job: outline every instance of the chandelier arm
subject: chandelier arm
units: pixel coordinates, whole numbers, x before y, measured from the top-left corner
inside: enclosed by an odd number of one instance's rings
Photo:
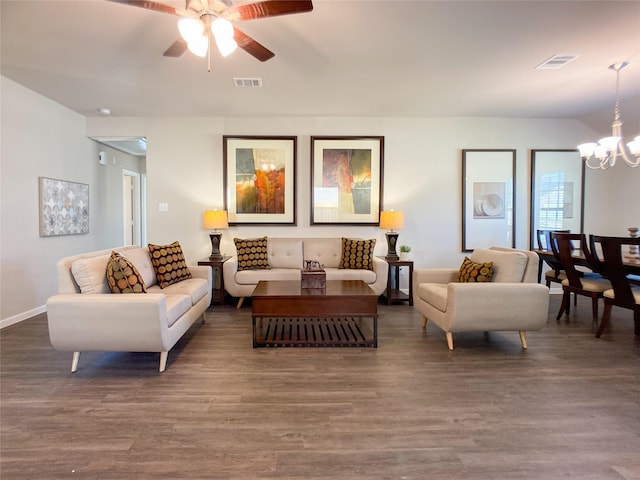
[[[618,149],[620,152],[622,158],[626,164],[632,168],[637,167],[640,163],[640,157],[636,157],[634,161],[633,156],[621,138],[618,145]]]

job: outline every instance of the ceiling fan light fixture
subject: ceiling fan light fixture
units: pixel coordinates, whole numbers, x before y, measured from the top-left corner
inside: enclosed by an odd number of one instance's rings
[[[197,41],[198,37],[202,37],[205,29],[205,25],[199,20],[194,18],[187,17],[183,17],[178,20],[178,29],[181,36],[187,43],[191,43],[193,41]]]
[[[207,53],[208,49],[208,40],[206,36],[201,35],[188,43],[188,49],[195,55],[201,57],[205,57]]]
[[[223,38],[215,37],[216,44],[220,53],[224,57],[226,57],[235,51],[238,45],[236,41],[232,38]]]
[[[232,24],[227,20],[223,18],[217,18],[211,25],[211,30],[215,37],[218,38],[233,39],[234,35],[234,28]]]

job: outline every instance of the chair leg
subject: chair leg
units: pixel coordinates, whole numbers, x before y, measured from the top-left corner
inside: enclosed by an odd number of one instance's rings
[[[246,297],[240,297],[236,308],[239,309],[240,309],[242,305],[245,298]]]
[[[634,311],[634,332],[636,336],[640,336],[640,310],[636,309]]]
[[[453,343],[453,339],[452,332],[445,332],[447,343],[449,350],[453,350],[454,348]]]
[[[71,372],[73,373],[77,371],[79,361],[80,353],[81,352],[75,351],[77,352],[73,352],[72,363]]]
[[[577,306],[577,302],[578,294],[574,293],[574,306]]]
[[[599,327],[596,333],[596,338],[600,338],[604,330],[608,324],[609,322],[612,308],[612,304],[608,302],[605,301],[605,304],[603,316]]]
[[[523,349],[527,349],[528,345],[527,346],[526,336],[526,332],[524,331],[519,331],[519,334],[522,346]]]
[[[597,296],[593,296],[592,299],[592,315],[593,319],[597,324],[598,314],[598,298]]]
[[[562,314],[566,311],[568,316],[569,312],[570,302],[570,292],[566,290],[563,293],[562,303],[561,304],[560,309],[557,315],[556,320],[559,320],[562,316]]]
[[[159,372],[164,372],[166,368],[166,365],[168,357],[168,351],[163,351],[161,352],[160,353],[160,359]]]
[[[426,316],[423,316],[422,327],[424,329],[426,328],[428,320]]]

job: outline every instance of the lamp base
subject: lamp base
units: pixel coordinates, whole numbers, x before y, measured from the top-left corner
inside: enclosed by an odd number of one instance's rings
[[[220,243],[222,234],[219,232],[215,232],[210,234],[211,243],[212,247],[212,252],[209,258],[211,260],[220,260],[224,257],[220,252]]]
[[[390,231],[385,234],[387,239],[388,249],[387,255],[385,257],[386,260],[397,261],[399,260],[399,256],[397,255],[396,250],[397,241],[399,234],[394,231]]]

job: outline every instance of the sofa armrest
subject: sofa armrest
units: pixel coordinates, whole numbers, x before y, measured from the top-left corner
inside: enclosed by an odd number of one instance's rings
[[[546,322],[548,317],[549,290],[545,285],[526,283],[449,283],[447,287],[447,310],[455,319],[455,326],[452,331],[477,330],[480,325],[487,330],[533,330],[541,328]]]
[[[207,265],[197,265],[193,266],[188,266],[193,278],[201,278],[207,280],[211,290],[213,283],[212,269]]]
[[[457,281],[459,271],[458,269],[444,268],[435,268],[431,269],[414,269],[413,274],[413,280],[414,288],[421,283],[431,283],[446,284]]]
[[[65,351],[165,351],[170,349],[172,345],[169,338],[165,294],[60,294],[50,297],[47,302],[47,312],[50,340],[55,349]]]

